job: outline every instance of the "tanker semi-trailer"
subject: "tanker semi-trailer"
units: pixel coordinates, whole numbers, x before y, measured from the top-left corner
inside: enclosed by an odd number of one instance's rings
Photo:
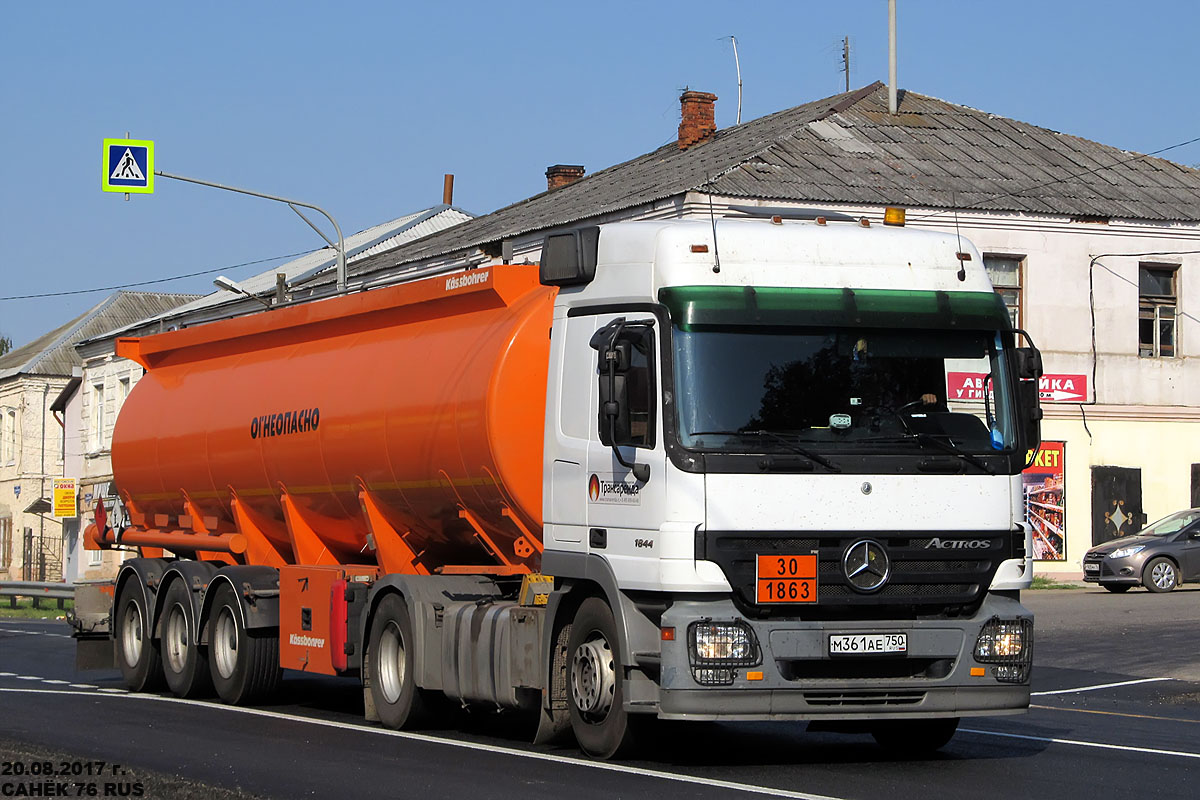
[[[1028,707],[1033,620],[1018,598],[1033,576],[1018,475],[1039,441],[1038,350],[1022,345],[972,246],[940,232],[775,220],[626,222],[550,235],[537,265],[494,264],[117,343],[117,352],[147,369],[120,412],[111,449],[122,519],[99,518],[86,532],[88,548],[138,548],[107,592],[112,654],[130,689],[253,703],[277,687],[282,669],[361,678],[368,718],[399,728],[426,723],[442,701],[537,713],[541,741],[572,731],[583,751],[600,758],[616,755],[648,720],[807,720],[871,731],[881,743],[909,749],[940,747],[963,716],[1017,713]],[[946,397],[949,371],[978,373],[987,389],[975,401]]]

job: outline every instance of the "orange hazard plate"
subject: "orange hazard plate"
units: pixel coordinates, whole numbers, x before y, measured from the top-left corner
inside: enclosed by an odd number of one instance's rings
[[[761,604],[766,603],[815,603],[817,599],[817,555],[758,555],[756,559],[756,601]]]

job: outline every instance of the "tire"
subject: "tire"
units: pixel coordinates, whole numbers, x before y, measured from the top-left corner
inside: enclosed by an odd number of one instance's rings
[[[142,591],[141,580],[136,574],[122,585],[115,607],[114,644],[114,659],[121,671],[126,686],[133,692],[150,692],[159,690],[165,685],[158,644],[153,638],[153,618]]]
[[[898,720],[878,724],[873,727],[871,732],[877,743],[895,755],[907,757],[929,755],[944,747],[953,738],[959,723],[959,718],[939,718],[935,719]]]
[[[614,618],[607,604],[599,598],[589,598],[582,603],[572,623],[567,655],[567,692],[571,726],[578,744],[587,755],[597,759],[609,759],[629,751],[635,743],[636,723],[624,708],[623,675]]]
[[[209,670],[213,686],[222,701],[232,705],[246,705],[266,699],[277,690],[281,676],[279,661],[279,642],[277,628],[270,633],[246,630],[242,618],[243,609],[235,592],[228,584],[222,583],[217,589],[209,616]]]
[[[434,692],[421,689],[415,682],[415,642],[411,617],[406,601],[399,594],[389,594],[381,600],[372,619],[367,656],[371,695],[381,724],[393,729],[419,729],[431,723],[435,704]]]
[[[164,600],[161,620],[162,624],[162,636],[160,642],[162,668],[167,686],[176,696],[187,698],[202,696],[212,692],[212,683],[207,656],[207,648],[199,645],[190,589],[182,578],[171,583]]]
[[[1175,588],[1179,581],[1178,567],[1169,559],[1164,557],[1158,557],[1151,560],[1144,569],[1142,580],[1143,584],[1149,591],[1157,593],[1168,592]]]
[[[1103,588],[1112,593],[1123,593],[1132,588],[1129,584],[1104,584]]]

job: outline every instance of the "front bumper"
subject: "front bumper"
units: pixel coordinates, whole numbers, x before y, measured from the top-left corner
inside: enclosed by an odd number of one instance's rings
[[[1144,554],[1139,553],[1132,556],[1116,559],[1105,556],[1098,559],[1091,557],[1085,556],[1083,580],[1088,583],[1109,584],[1140,585],[1146,558]],[[1086,568],[1091,564],[1096,564],[1099,569],[1090,571]]]
[[[1033,614],[1012,598],[989,594],[972,618],[945,619],[857,621],[751,620],[741,616],[730,600],[676,602],[663,616],[662,627],[673,626],[679,634],[674,642],[663,642],[658,714],[662,718],[700,720],[828,719],[833,720],[977,716],[1020,713],[1028,708],[1030,695],[1028,676],[1023,683],[1002,683],[993,676],[994,665],[976,662],[973,651],[981,629],[991,618],[1032,620]],[[701,686],[693,676],[685,633],[690,623],[700,620],[727,620],[740,619],[752,629],[761,649],[761,664],[736,668],[732,686]],[[867,633],[907,633],[908,651],[901,655],[829,656],[830,634]]]

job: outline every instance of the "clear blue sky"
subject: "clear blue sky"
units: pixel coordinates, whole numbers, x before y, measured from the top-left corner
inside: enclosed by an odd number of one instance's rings
[[[548,164],[584,164],[589,173],[651,150],[676,136],[679,91],[686,86],[718,94],[717,125],[734,124],[737,92],[730,34],[738,38],[744,86],[743,121],[842,91],[841,39],[851,37],[852,88],[887,78],[887,0],[708,2],[356,2],[9,2],[0,25],[0,90],[3,112],[0,182],[0,298],[117,285],[215,268],[241,279],[273,265],[231,266],[315,248],[322,242],[283,205],[170,181],[159,181],[155,195],[124,197],[100,191],[101,140],[126,134],[157,141],[157,166],[163,170],[287,196],[324,206],[348,234],[441,201],[442,173],[455,173],[455,205],[484,214],[543,190]],[[1200,135],[1196,50],[1200,5],[1189,0],[1117,4],[1055,0],[998,2],[899,0],[900,87],[1131,150],[1150,152]],[[104,298],[103,293],[0,301],[0,332],[20,346]],[[212,275],[145,287],[150,290],[208,292]],[[1164,155],[1182,164],[1200,165],[1200,143]]]

